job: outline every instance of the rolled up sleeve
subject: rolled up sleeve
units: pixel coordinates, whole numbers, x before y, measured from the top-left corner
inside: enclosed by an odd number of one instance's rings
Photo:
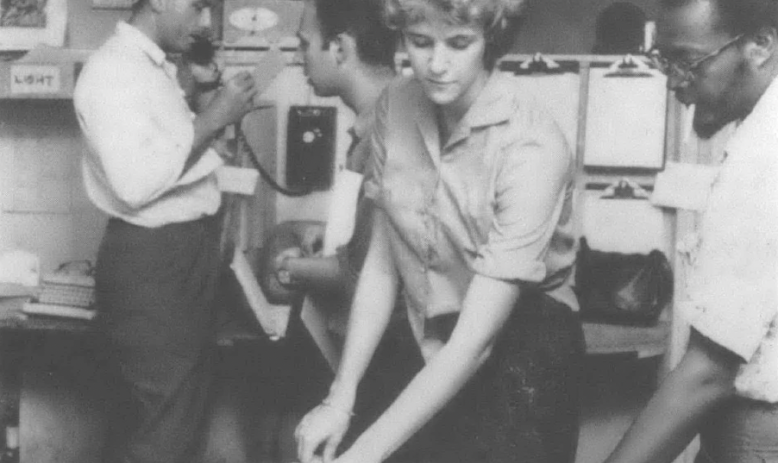
[[[751,359],[759,348],[778,315],[778,198],[775,171],[775,161],[760,166],[755,163],[740,162],[723,170],[711,196],[710,205],[703,222],[702,239],[690,278],[689,293],[692,311],[690,315],[690,324],[704,335],[747,361]]]
[[[547,271],[545,259],[562,214],[569,214],[567,197],[572,171],[572,159],[562,134],[553,122],[549,121],[524,130],[532,136],[524,136],[503,148],[502,157],[494,182],[495,194],[494,217],[485,243],[479,247],[473,266],[477,273],[494,278],[539,283],[546,278]]]

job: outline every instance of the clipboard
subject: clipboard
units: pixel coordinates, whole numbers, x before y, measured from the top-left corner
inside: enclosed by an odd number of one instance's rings
[[[584,192],[583,211],[583,234],[592,249],[609,252],[632,253],[648,253],[656,248],[666,253],[669,240],[664,213],[649,201],[649,187],[639,185],[627,179],[622,179],[610,184],[588,184]]]
[[[522,62],[514,61],[506,61],[500,62],[498,66],[499,70],[507,72],[511,72],[516,75],[530,75],[534,74],[547,75],[551,75],[569,73],[578,73],[580,66],[577,61],[556,61],[547,57],[540,53],[536,53],[531,59]]]
[[[515,75],[518,82],[520,91],[527,95],[536,97],[542,95],[542,103],[560,127],[571,151],[575,153],[577,145],[578,129],[579,124],[580,74],[580,63],[576,61],[556,61],[537,53],[530,59],[523,62],[513,61],[500,63],[501,72],[509,72]]]
[[[585,147],[583,161],[585,167],[608,167],[650,169],[662,169],[664,162],[665,126],[667,106],[666,76],[652,69],[641,60],[628,56],[606,68],[591,68],[589,74],[587,105],[585,109],[586,118]]]

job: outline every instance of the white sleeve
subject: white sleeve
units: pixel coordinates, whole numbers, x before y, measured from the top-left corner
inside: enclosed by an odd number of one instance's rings
[[[186,160],[190,154],[194,135],[194,128],[189,114],[181,114],[180,106],[170,107],[183,101],[182,95],[161,93],[159,82],[151,82],[142,75],[127,73],[127,66],[108,66],[104,65],[81,77],[84,81],[74,97],[78,118],[97,161],[116,197],[131,209],[138,209],[153,201],[174,186],[181,176]],[[166,111],[171,118],[189,118],[189,121],[163,120]]]

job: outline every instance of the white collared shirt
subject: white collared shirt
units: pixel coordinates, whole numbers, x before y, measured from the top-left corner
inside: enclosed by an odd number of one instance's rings
[[[699,242],[691,254],[689,278],[690,323],[699,332],[745,360],[735,380],[736,392],[743,397],[774,403],[778,402],[778,79],[770,85],[750,114],[738,127],[726,145],[726,155],[711,191],[699,233]]]
[[[106,214],[143,227],[157,227],[170,223],[183,222],[214,214],[220,206],[221,195],[217,187],[214,172],[223,162],[212,148],[183,175],[185,163],[191,152],[194,135],[193,114],[187,105],[183,92],[176,79],[176,67],[167,60],[162,49],[135,27],[121,22],[112,37],[91,56],[80,75],[74,93],[75,109],[89,148],[81,163],[86,191],[92,202]]]

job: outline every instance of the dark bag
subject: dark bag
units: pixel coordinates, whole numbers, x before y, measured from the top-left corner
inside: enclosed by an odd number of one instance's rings
[[[657,249],[647,254],[627,254],[592,250],[583,237],[577,257],[576,290],[581,308],[581,317],[583,321],[640,326],[655,325],[661,312],[672,301],[673,291],[673,272],[667,257]]]

